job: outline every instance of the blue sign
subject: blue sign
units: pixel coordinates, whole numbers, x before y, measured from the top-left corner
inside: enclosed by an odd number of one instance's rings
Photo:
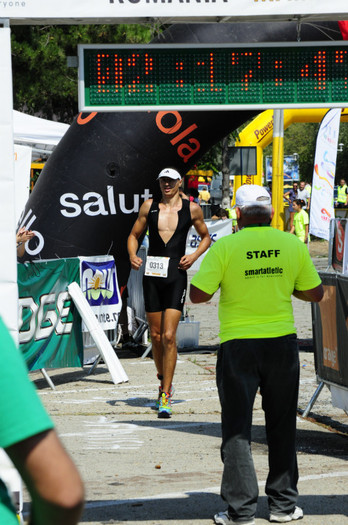
[[[299,172],[298,155],[285,155],[284,158],[283,168],[284,182],[288,182],[297,181],[300,179]],[[266,178],[267,182],[272,180],[272,157],[267,155],[266,160]]]

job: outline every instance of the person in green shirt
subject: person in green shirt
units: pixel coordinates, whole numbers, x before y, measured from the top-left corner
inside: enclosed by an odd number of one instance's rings
[[[256,394],[259,388],[265,415],[269,462],[269,472],[266,485],[271,522],[286,522],[303,518],[303,510],[296,506],[298,495],[297,487],[298,475],[295,440],[299,374],[298,348],[291,299],[292,295],[302,300],[318,302],[324,297],[321,280],[310,258],[307,247],[295,237],[269,226],[273,213],[270,196],[266,189],[256,185],[243,185],[236,191],[236,209],[239,232],[226,236],[213,244],[191,282],[190,297],[193,303],[209,301],[220,288],[219,308],[220,340],[216,370],[216,378],[222,413],[222,439],[221,454],[224,465],[220,496],[229,504],[227,510],[214,515],[214,523],[224,525],[242,523],[246,525],[254,525],[258,494],[258,484],[250,448],[253,405]]]
[[[0,447],[4,449],[18,471],[26,485],[32,499],[31,510],[28,525],[74,525],[78,523],[83,507],[83,484],[75,466],[60,442],[54,429],[53,424],[42,405],[33,385],[29,379],[23,358],[0,317],[0,354],[1,358],[0,379]],[[16,511],[9,496],[4,482],[0,478],[0,525],[18,525]]]
[[[304,208],[306,204],[304,200],[300,199],[296,199],[293,203],[293,207],[295,212],[292,226],[289,233],[296,235],[300,241],[306,244],[309,238],[309,218],[307,213]]]

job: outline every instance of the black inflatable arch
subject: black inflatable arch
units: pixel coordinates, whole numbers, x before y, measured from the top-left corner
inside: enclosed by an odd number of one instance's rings
[[[184,175],[211,146],[256,113],[241,111],[208,111],[160,112],[82,114],[77,117],[49,159],[27,203],[21,219],[22,224],[36,231],[37,235],[27,246],[26,259],[42,258],[71,257],[82,255],[112,254],[116,259],[120,286],[126,284],[129,272],[126,240],[142,202],[151,195],[157,195],[156,175],[164,166],[173,166]],[[283,41],[297,41],[297,23],[271,23],[215,24],[191,24],[175,25],[166,30],[157,41],[169,43],[229,43]],[[301,28],[302,41],[342,40],[337,22],[323,22],[319,25],[303,24]]]

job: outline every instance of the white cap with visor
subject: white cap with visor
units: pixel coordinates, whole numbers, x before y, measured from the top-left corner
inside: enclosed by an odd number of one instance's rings
[[[240,208],[245,207],[259,206],[266,207],[271,207],[271,197],[267,190],[263,187],[258,185],[254,185],[244,184],[236,190],[236,197],[235,206]]]
[[[157,178],[157,180],[161,178],[166,177],[175,180],[181,180],[182,177],[181,176],[179,172],[172,168],[164,168],[159,174]]]

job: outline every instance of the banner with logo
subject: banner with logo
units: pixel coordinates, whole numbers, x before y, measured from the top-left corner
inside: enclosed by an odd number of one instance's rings
[[[320,380],[329,382],[343,387],[348,388],[348,331],[347,327],[348,311],[347,299],[348,295],[348,277],[339,274],[319,272],[322,280],[324,288],[324,297],[320,303],[313,303],[312,307],[313,315],[313,325],[314,347],[315,358],[317,375]]]
[[[80,286],[97,319],[104,330],[116,329],[119,315],[122,305],[119,289],[115,261],[112,256],[93,256],[91,257],[80,257]],[[88,328],[82,322],[82,330],[86,332]]]
[[[227,235],[232,234],[232,219],[226,219],[224,220],[206,220],[205,223],[208,229],[212,243],[216,242],[219,239]],[[190,254],[194,252],[197,248],[201,240],[194,227],[191,227],[188,233],[186,244],[186,254]],[[196,271],[198,270],[203,259],[207,252],[199,257],[191,267],[191,269]]]
[[[347,219],[339,219],[337,218],[331,221],[330,236],[332,236],[332,239],[330,238],[329,253],[329,264],[331,264],[334,270],[337,272],[346,274],[348,271],[348,252],[347,248],[348,244],[348,234]]]
[[[80,367],[83,362],[83,349],[81,329],[81,319],[67,291],[67,286],[74,281],[79,282],[79,276],[80,266],[78,258],[41,261],[22,264],[18,264],[19,318],[19,344],[25,360],[30,371],[45,368]]]
[[[312,185],[309,232],[317,237],[323,238],[329,240],[330,219],[334,217],[333,197],[336,165],[337,149],[340,121],[341,113],[341,109],[336,108],[328,111],[322,121],[319,129],[317,138]]]
[[[254,19],[276,17],[294,17],[294,7],[292,2],[266,2],[262,0],[242,0],[238,2],[228,2],[224,0],[207,0],[203,3],[196,0],[174,0],[170,2],[157,2],[157,0],[76,0],[72,2],[68,0],[50,1],[42,2],[42,0],[26,0],[24,1],[6,1],[0,2],[0,11],[1,17],[13,20],[25,18],[27,22],[50,21],[59,20],[59,23],[71,23],[72,19],[85,23],[99,23],[104,16],[108,20],[132,17],[135,21],[143,17],[171,17],[171,21],[176,17],[183,21],[187,17],[205,17],[230,16],[237,19],[241,18]],[[296,3],[296,15],[315,15],[316,20],[325,19],[329,15],[335,14],[342,15],[342,0],[332,0],[328,2],[324,0],[303,0]]]

